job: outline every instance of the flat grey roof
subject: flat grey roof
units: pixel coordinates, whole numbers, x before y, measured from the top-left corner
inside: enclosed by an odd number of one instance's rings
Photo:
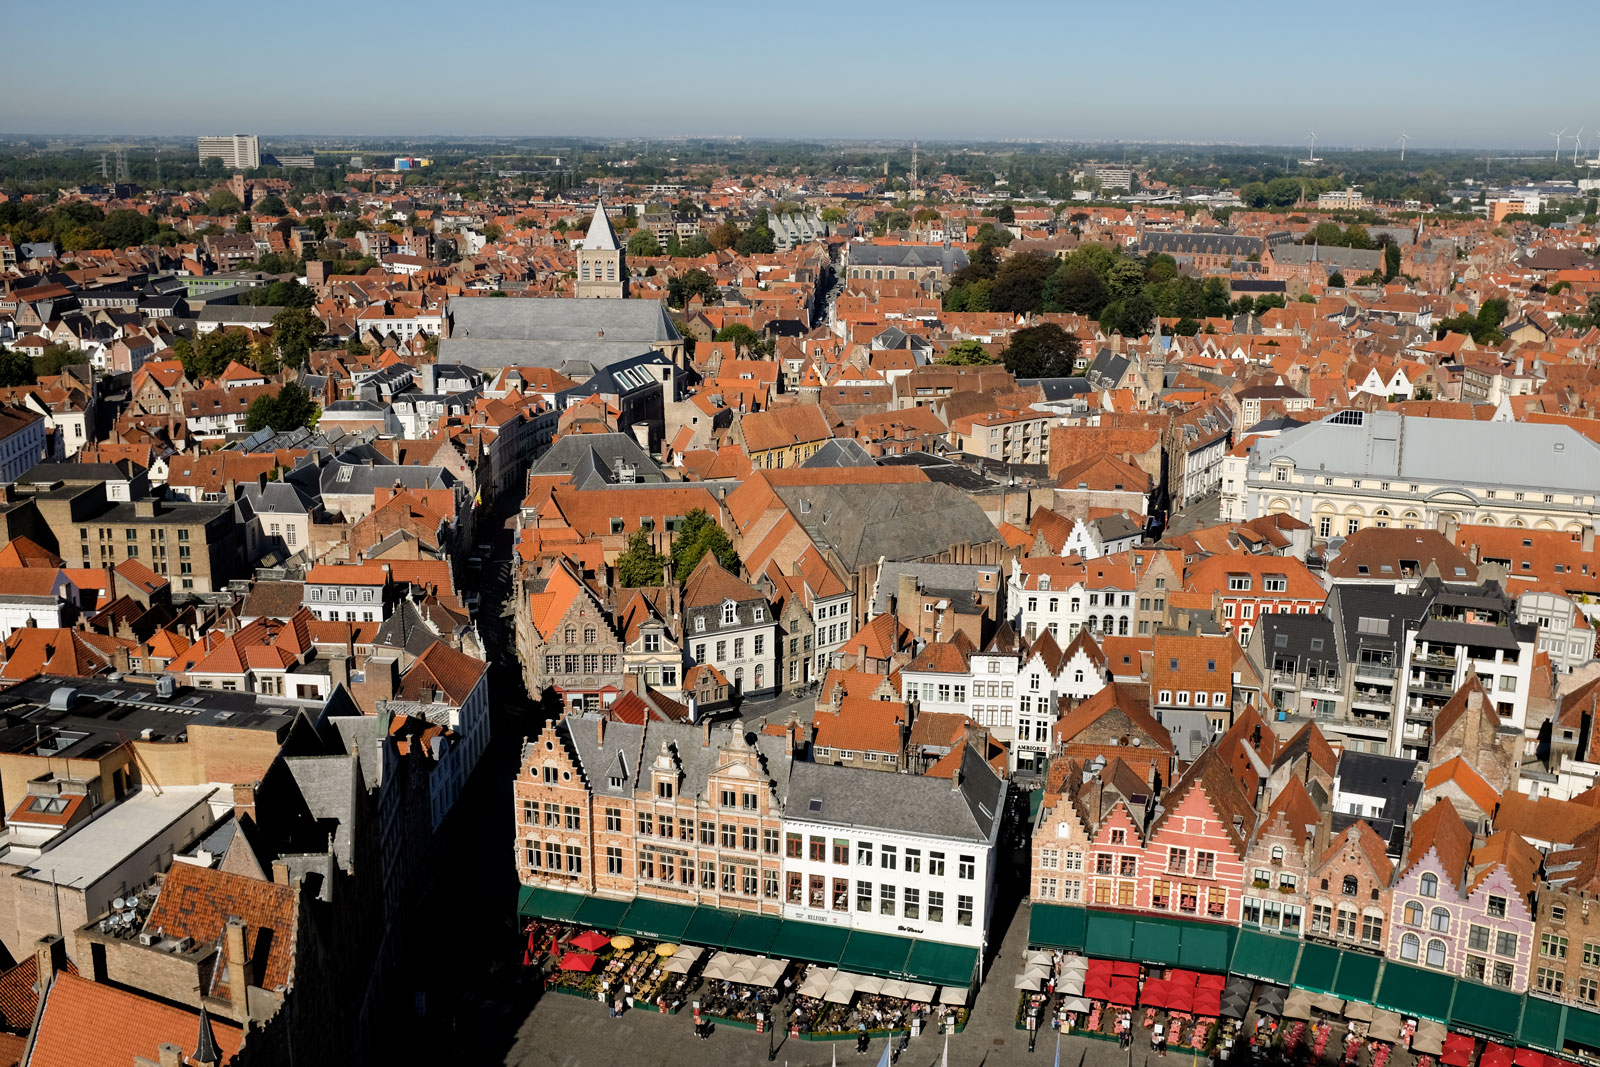
[[[54,839],[20,876],[82,889],[95,884],[150,841],[210,799],[219,789],[214,786],[164,787],[158,795],[153,789],[140,789],[65,836]]]

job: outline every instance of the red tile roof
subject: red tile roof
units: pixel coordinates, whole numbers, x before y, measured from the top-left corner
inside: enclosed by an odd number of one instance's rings
[[[165,1043],[175,1044],[185,1052],[185,1065],[195,1064],[188,1056],[197,1048],[200,1018],[197,1013],[73,975],[58,974],[48,992],[27,1067],[130,1067],[139,1056],[153,1063],[159,1060],[158,1047]],[[211,1027],[225,1064],[232,1060],[242,1046],[241,1028],[212,1018]]]
[[[245,921],[246,950],[255,966],[255,985],[270,991],[285,987],[290,982],[297,915],[294,887],[185,863],[173,863],[164,880],[143,928],[177,938],[192,937],[197,945],[216,944],[222,948],[208,994],[227,996],[228,970],[224,932],[230,917]]]

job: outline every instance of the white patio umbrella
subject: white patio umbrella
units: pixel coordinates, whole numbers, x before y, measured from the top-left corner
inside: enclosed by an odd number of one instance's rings
[[[1040,978],[1025,971],[1017,975],[1014,981],[1014,988],[1021,990],[1037,991],[1043,986]]]
[[[831,968],[813,967],[808,972],[798,989],[799,994],[807,997],[822,998],[826,993],[832,980],[838,973],[837,969]]]
[[[937,989],[931,985],[916,983],[912,983],[908,987],[905,999],[920,1003],[932,1003],[937,995]]]
[[[1064,1010],[1076,1012],[1082,1012],[1091,1010],[1091,1002],[1085,998],[1080,996],[1071,996],[1063,999],[1061,1006]]]
[[[898,999],[908,999],[909,984],[903,980],[891,979],[885,981],[880,991],[882,995]]]
[[[855,976],[855,992],[867,994],[877,994],[883,992],[884,980],[874,976]]]
[[[703,976],[709,979],[729,980],[740,958],[736,953],[718,952],[707,964],[703,972]]]
[[[966,986],[944,986],[940,991],[939,1003],[949,1006],[965,1006],[970,995],[970,988]]]
[[[830,1003],[843,1004],[849,1004],[855,993],[855,976],[844,972],[837,972],[831,981],[824,995],[824,1000]]]

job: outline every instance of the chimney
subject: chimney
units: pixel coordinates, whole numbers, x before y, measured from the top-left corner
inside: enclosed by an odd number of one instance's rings
[[[711,722],[710,718],[706,718],[702,724],[702,748],[708,748],[710,744],[711,734]]]
[[[897,576],[896,597],[894,612],[897,618],[909,607],[914,605],[916,597],[918,583],[915,574],[902,572]]]
[[[40,938],[36,944],[35,958],[37,973],[37,987],[41,995],[49,986],[54,975],[62,970],[66,963],[65,943],[62,937],[56,934],[49,934]]]
[[[184,1053],[178,1045],[170,1042],[160,1044],[157,1048],[158,1058],[158,1067],[184,1067]]]
[[[228,987],[235,1021],[245,1026],[249,1020],[247,989],[255,982],[253,965],[246,952],[245,923],[237,918],[229,918],[225,930],[225,944],[228,963]]]
[[[238,783],[232,785],[234,814],[236,820],[241,816],[247,814],[255,818],[256,800],[255,791],[258,783],[254,782]]]
[[[330,678],[336,686],[343,686],[347,691],[350,687],[350,675],[348,658],[342,654],[329,657]]]
[[[606,718],[603,713],[597,721],[597,747],[603,748],[606,722]]]

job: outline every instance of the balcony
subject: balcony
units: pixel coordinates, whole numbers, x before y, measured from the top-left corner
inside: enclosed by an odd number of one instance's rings
[[[1382,681],[1393,681],[1397,675],[1397,670],[1395,666],[1372,663],[1357,663],[1354,668],[1355,678]]]
[[[1409,688],[1410,693],[1436,695],[1448,698],[1454,694],[1455,686],[1449,682],[1442,682],[1426,677],[1412,678]]]
[[[1432,668],[1453,669],[1458,665],[1458,658],[1453,654],[1433,651],[1429,652],[1418,652],[1411,658],[1414,665]]]
[[[1287,689],[1293,689],[1298,688],[1297,677],[1294,673],[1273,671],[1271,675],[1271,683],[1274,688]]]
[[[1393,695],[1389,693],[1364,692],[1360,690],[1353,692],[1351,705],[1353,709],[1362,709],[1387,713],[1393,710]]]

